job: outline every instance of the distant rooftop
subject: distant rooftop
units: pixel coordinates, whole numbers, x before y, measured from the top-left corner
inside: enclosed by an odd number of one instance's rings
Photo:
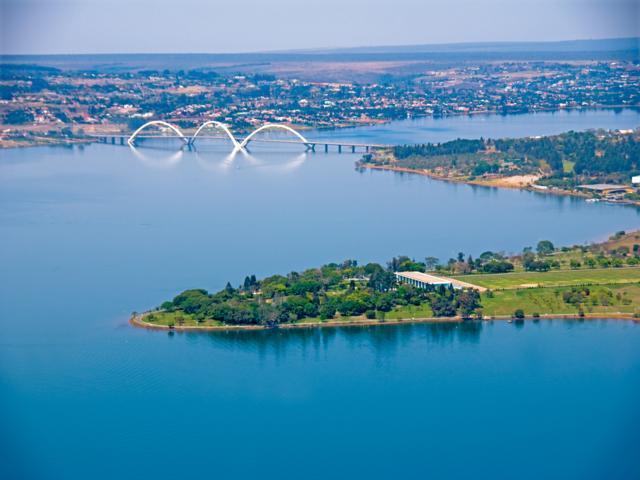
[[[452,286],[455,288],[471,288],[481,292],[488,290],[484,287],[483,287],[463,281],[459,279],[437,276],[421,272],[409,271],[402,272],[394,272],[398,280],[414,284],[422,288],[427,284],[438,286],[439,285]]]
[[[420,282],[432,284],[451,284],[451,279],[444,278],[421,272],[409,271],[405,271],[403,272],[396,272],[396,275],[415,280]]]

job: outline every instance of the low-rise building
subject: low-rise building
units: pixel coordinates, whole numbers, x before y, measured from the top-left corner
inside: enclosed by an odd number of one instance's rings
[[[400,283],[404,283],[412,285],[419,288],[426,288],[430,286],[436,287],[441,286],[449,287],[453,286],[453,282],[449,279],[427,274],[422,272],[406,271],[404,272],[395,272],[396,279]]]
[[[456,289],[468,288],[483,292],[487,290],[486,288],[454,278],[442,277],[421,272],[409,271],[402,272],[395,272],[397,282],[412,285],[418,288],[424,288],[444,286],[446,288],[452,287]]]

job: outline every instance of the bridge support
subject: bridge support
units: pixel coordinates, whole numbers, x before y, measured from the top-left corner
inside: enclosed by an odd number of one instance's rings
[[[338,153],[342,153],[342,145],[338,145]]]
[[[324,147],[324,152],[327,153],[328,153],[328,146],[329,148],[328,144],[325,144]]]
[[[356,151],[356,146],[354,145],[352,145],[351,148],[352,153],[355,153]]]

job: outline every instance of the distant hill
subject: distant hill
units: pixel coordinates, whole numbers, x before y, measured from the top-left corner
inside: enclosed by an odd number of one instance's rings
[[[559,53],[582,52],[629,52],[638,54],[640,46],[640,38],[636,37],[629,38],[597,39],[543,42],[490,42],[468,43],[435,44],[359,47],[327,49],[299,50],[298,53],[321,54],[379,54],[436,53],[440,52],[445,53],[495,53],[538,52]]]
[[[277,64],[309,62],[424,62],[440,64],[452,64],[469,61],[519,61],[624,60],[640,60],[640,37],[628,38],[547,42],[501,42],[363,47],[251,53],[211,54],[190,53],[180,54],[89,54],[77,55],[0,55],[0,64],[34,64],[65,69],[93,69],[103,71],[117,71],[143,69],[189,69],[210,67],[242,71],[275,71]]]

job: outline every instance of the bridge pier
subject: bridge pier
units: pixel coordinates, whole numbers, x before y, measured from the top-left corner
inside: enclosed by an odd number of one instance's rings
[[[328,146],[329,148],[328,144],[325,144],[324,147],[324,152],[327,153],[328,153]]]
[[[369,147],[367,144],[365,147],[365,152],[368,153],[369,153]]]
[[[356,151],[356,146],[354,145],[352,145],[351,148],[352,153],[355,153]]]
[[[342,153],[342,145],[338,145],[338,153]]]

